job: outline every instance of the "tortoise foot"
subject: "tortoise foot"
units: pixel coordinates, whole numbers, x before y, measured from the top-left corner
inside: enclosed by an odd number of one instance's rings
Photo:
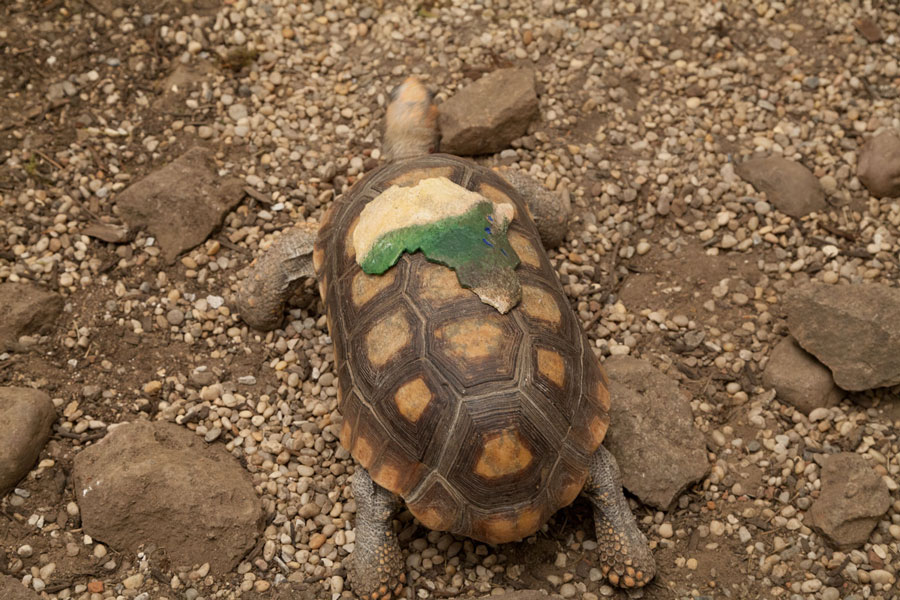
[[[399,574],[383,565],[370,563],[366,564],[359,564],[363,561],[352,560],[348,573],[351,586],[360,600],[396,600],[402,598],[402,593],[406,583],[406,575],[401,570]]]
[[[391,526],[392,517],[399,505],[397,498],[385,489],[375,484],[363,469],[357,468],[353,478],[352,487],[357,506],[355,550],[350,558],[348,573],[351,586],[360,600],[394,600],[400,598],[407,580],[401,551]]]
[[[624,588],[637,588],[646,585],[656,574],[656,565],[646,539],[640,530],[623,494],[619,470],[614,458],[607,450],[600,446],[591,459],[589,480],[585,490],[593,505],[598,546],[602,561],[601,570],[613,585]]]

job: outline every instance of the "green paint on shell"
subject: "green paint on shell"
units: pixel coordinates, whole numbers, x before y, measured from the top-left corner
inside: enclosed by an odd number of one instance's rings
[[[393,230],[379,237],[359,264],[367,274],[381,274],[394,265],[402,253],[422,251],[427,260],[455,269],[460,286],[472,289],[485,301],[505,313],[521,299],[521,290],[514,272],[520,261],[507,239],[508,220],[495,218],[493,203],[481,200],[460,216],[450,217],[425,225],[414,225]]]

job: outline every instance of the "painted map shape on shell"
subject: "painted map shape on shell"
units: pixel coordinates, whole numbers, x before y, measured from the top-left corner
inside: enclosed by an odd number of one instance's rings
[[[521,300],[521,288],[515,272],[520,260],[507,240],[506,232],[514,213],[514,206],[508,203],[495,204],[478,193],[470,191],[443,177],[423,179],[411,187],[391,186],[367,204],[362,211],[353,234],[353,243],[357,259],[364,272],[375,275],[383,273],[395,264],[403,252],[422,251],[427,259],[455,270],[460,285],[473,291],[486,303],[505,314]]]

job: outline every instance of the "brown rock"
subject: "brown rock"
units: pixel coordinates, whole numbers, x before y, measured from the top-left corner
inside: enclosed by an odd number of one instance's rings
[[[0,597],[4,600],[40,600],[41,597],[36,593],[23,585],[22,582],[15,578],[4,574],[0,574]]]
[[[780,400],[794,406],[806,414],[819,407],[831,407],[838,403],[843,395],[841,391],[835,384],[830,370],[799,346],[793,338],[787,337],[778,344],[772,352],[763,375],[763,382],[766,387],[774,388]]]
[[[174,161],[148,175],[129,187],[118,196],[117,205],[123,217],[132,229],[144,228],[156,238],[166,261],[171,265],[179,254],[204,242],[213,231],[221,226],[226,214],[238,204],[243,196],[242,182],[234,177],[221,178],[216,171],[216,166],[209,151],[202,148],[193,148]]]
[[[133,233],[123,226],[107,223],[95,222],[89,224],[82,229],[82,234],[99,239],[106,242],[113,243],[123,243],[133,239]]]
[[[830,369],[836,384],[846,390],[857,391],[900,384],[900,321],[900,289],[880,284],[837,285],[813,284],[789,291],[786,297],[787,322],[791,334],[805,350],[813,355]]]
[[[603,363],[610,380],[611,423],[603,444],[616,458],[622,474],[624,487],[645,503],[666,511],[684,490],[705,476],[709,470],[704,438],[693,426],[693,418],[689,402],[682,394],[677,383],[644,361],[628,357],[611,357]]]
[[[85,532],[116,549],[134,552],[144,545],[154,545],[165,550],[174,565],[189,565],[209,562],[212,570],[219,573],[230,571],[254,544],[262,526],[264,514],[249,475],[221,446],[208,446],[196,435],[178,426],[162,422],[137,422],[118,426],[101,441],[77,454],[74,463],[74,485]]]
[[[865,144],[860,153],[858,164],[858,178],[866,187],[872,196],[879,198],[892,197],[900,197],[900,135],[892,131],[887,131],[872,138]]]
[[[28,283],[7,282],[0,284],[0,312],[3,316],[0,320],[0,351],[21,349],[18,341],[21,336],[37,334],[48,334],[55,326],[57,318],[63,306],[63,300],[61,296],[39,286]]]
[[[737,165],[734,170],[741,178],[750,183],[757,191],[765,193],[770,203],[785,214],[798,218],[808,214],[826,209],[825,195],[818,180],[805,166],[790,160],[778,157],[751,159]]]
[[[848,550],[864,544],[882,516],[887,512],[891,502],[887,487],[880,475],[872,468],[870,462],[861,455],[846,452],[831,455],[825,458],[821,475],[822,485],[820,495],[810,508],[808,515],[812,528],[821,533],[831,545],[840,550]]]
[[[55,409],[49,397],[43,392],[31,388],[15,387],[0,387],[0,497],[10,490],[26,475],[37,460],[51,432],[52,425],[56,419]]]
[[[456,94],[440,106],[439,122],[442,136],[441,151],[461,155],[474,155],[492,153],[508,147],[511,141],[523,135],[531,121],[538,115],[539,109],[534,80],[534,72],[529,69],[501,69],[482,77]]]

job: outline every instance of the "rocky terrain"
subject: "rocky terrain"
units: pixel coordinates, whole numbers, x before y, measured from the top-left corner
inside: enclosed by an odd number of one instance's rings
[[[484,164],[526,172],[571,201],[573,215],[564,241],[549,252],[578,318],[610,375],[614,407],[607,445],[619,460],[635,512],[660,568],[641,598],[897,598],[900,563],[900,285],[900,7],[890,0],[708,1],[463,0],[452,2],[233,0],[215,1],[7,0],[0,13],[0,597],[70,599],[352,598],[344,564],[354,545],[353,463],[336,439],[340,428],[330,339],[312,281],[297,292],[283,327],[264,334],[245,325],[232,301],[242,269],[287,226],[320,220],[335,198],[381,161],[380,134],[389,89],[409,74],[420,76],[444,104],[445,148],[474,155]],[[523,542],[492,547],[422,528],[405,512],[395,521],[416,598],[474,598],[506,594],[508,599],[626,597],[601,579],[589,505],[580,499]]]

